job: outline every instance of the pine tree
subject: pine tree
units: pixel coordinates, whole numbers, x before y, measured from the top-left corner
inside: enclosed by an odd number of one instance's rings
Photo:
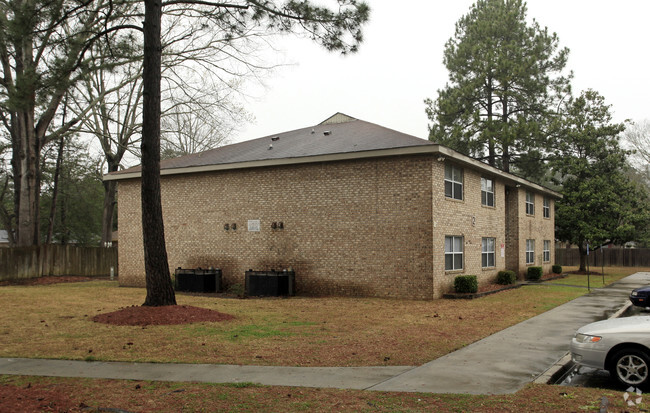
[[[558,123],[558,139],[551,155],[550,166],[559,178],[556,183],[561,185],[563,198],[556,203],[556,238],[577,245],[580,250],[580,269],[585,270],[586,244],[598,246],[611,243],[619,244],[635,239],[647,229],[650,222],[650,207],[645,192],[628,179],[626,172],[626,157],[630,154],[619,146],[619,135],[626,129],[624,124],[611,122],[610,106],[606,105],[603,97],[594,91],[589,90],[566,103],[562,121]]]
[[[427,114],[431,122],[429,139],[448,146],[464,154],[488,161],[491,165],[510,172],[513,167],[528,175],[535,171],[537,162],[544,150],[546,121],[551,117],[556,99],[568,90],[570,76],[562,76],[569,52],[567,48],[559,49],[557,34],[550,34],[535,21],[528,25],[526,19],[527,7],[521,0],[481,0],[472,6],[469,12],[456,23],[455,35],[445,44],[444,63],[449,72],[449,81],[434,100],[425,100]]]

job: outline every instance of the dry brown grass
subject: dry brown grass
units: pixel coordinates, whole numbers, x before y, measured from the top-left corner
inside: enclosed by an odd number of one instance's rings
[[[382,392],[371,391],[277,387],[260,386],[248,383],[232,385],[104,380],[0,376],[0,411],[61,411],[70,412],[103,411],[164,412],[239,412],[243,411],[266,412],[493,412],[565,412],[598,411],[604,403],[608,412],[630,412],[647,411],[647,402],[644,394],[642,405],[630,407],[626,405],[623,391],[589,388],[575,388],[545,385],[530,385],[513,394],[495,395],[437,394]]]
[[[528,286],[475,300],[403,301],[399,300],[346,298],[234,299],[177,295],[177,303],[211,309],[236,316],[232,321],[170,326],[131,327],[100,324],[90,320],[93,315],[143,303],[145,294],[143,289],[119,288],[117,282],[95,281],[88,282],[39,286],[0,286],[0,300],[3,304],[3,315],[0,319],[0,357],[21,357],[168,362],[320,366],[420,365],[586,293],[584,289],[550,285]]]

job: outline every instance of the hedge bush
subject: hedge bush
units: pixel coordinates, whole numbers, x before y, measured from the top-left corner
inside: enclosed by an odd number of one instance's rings
[[[552,272],[556,274],[561,274],[562,272],[562,266],[558,265],[553,265],[552,268]]]
[[[516,273],[513,271],[509,270],[505,270],[503,271],[499,271],[497,277],[497,283],[501,285],[507,285],[514,284],[516,281]]]
[[[529,280],[536,281],[541,279],[543,272],[543,271],[542,267],[534,266],[532,267],[528,267],[527,275],[527,279]]]
[[[454,284],[454,288],[457,293],[476,293],[478,290],[478,283],[476,275],[461,275],[455,277]]]

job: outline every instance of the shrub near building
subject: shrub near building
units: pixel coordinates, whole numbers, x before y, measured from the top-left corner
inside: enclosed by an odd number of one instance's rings
[[[461,275],[455,277],[454,284],[454,288],[457,293],[476,293],[478,290],[478,281],[476,275]]]

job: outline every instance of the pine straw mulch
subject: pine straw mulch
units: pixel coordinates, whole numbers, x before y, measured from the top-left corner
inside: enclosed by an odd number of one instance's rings
[[[100,314],[93,317],[92,321],[113,325],[145,326],[152,325],[172,325],[193,323],[200,322],[213,322],[226,321],[235,318],[231,315],[208,309],[191,306],[181,305],[172,305],[170,306],[149,307],[143,306],[133,306],[124,308],[114,312]]]

